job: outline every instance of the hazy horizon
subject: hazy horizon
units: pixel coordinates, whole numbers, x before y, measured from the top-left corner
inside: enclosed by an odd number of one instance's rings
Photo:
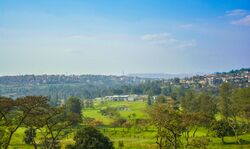
[[[74,75],[96,75],[113,76],[126,76],[143,75],[177,75],[185,75],[189,76],[198,75],[204,75],[211,74],[219,72],[228,72],[232,70],[238,70],[242,68],[238,68],[236,69],[232,69],[224,71],[205,72],[201,72],[185,73],[181,73],[163,72],[148,72],[146,73],[140,72],[124,73],[126,72],[116,73],[84,73],[26,73],[8,74],[0,74],[0,77],[7,76],[14,76],[31,75],[37,75],[35,76],[44,75],[63,75],[67,76]]]
[[[250,1],[246,0],[223,0],[219,1],[209,0],[177,0],[173,1],[157,0],[140,0],[136,1],[130,0],[123,0],[119,1],[113,0],[106,1],[96,0],[88,0],[84,1],[76,0],[72,1],[62,0],[45,0],[41,1],[23,0],[0,0],[0,76],[8,75],[37,74],[93,74],[118,75],[136,73],[194,74],[197,73],[208,73],[229,71],[233,69],[250,68],[250,63],[249,59],[250,53]]]

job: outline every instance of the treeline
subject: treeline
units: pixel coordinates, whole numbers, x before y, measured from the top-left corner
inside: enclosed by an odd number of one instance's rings
[[[82,124],[83,119],[82,116],[82,103],[78,98],[74,97],[69,98],[65,106],[57,106],[57,107],[49,105],[47,98],[42,96],[27,96],[25,97],[16,99],[16,100],[4,97],[0,97],[0,148],[7,149],[9,146],[14,134],[21,128],[26,128],[25,133],[23,140],[26,144],[33,145],[34,148],[57,149],[61,148],[61,144],[60,141],[73,131],[73,128],[77,128],[74,138],[75,143],[66,147],[71,149],[78,148],[82,148],[111,149],[113,148],[113,144],[108,137],[105,136],[99,131],[93,127],[83,126],[77,124]],[[38,132],[40,136],[38,138]]]
[[[120,115],[119,110],[126,110],[127,106],[119,107],[108,107],[99,111],[103,116],[107,116],[113,120],[109,127],[113,127],[114,135],[117,133],[116,128],[123,128],[123,133],[128,133],[132,128],[136,128],[137,133],[144,131],[148,131],[149,126],[156,133],[155,142],[160,149],[168,148],[172,148],[176,149],[181,147],[190,148],[207,148],[213,137],[221,138],[222,144],[227,142],[223,139],[227,136],[233,136],[236,144],[246,143],[242,135],[249,133],[250,129],[250,87],[246,88],[233,88],[229,83],[225,83],[220,86],[218,95],[214,95],[207,92],[199,92],[192,90],[185,92],[183,96],[174,96],[170,97],[163,94],[154,99],[150,95],[147,102],[148,106],[145,112],[148,114],[148,117],[142,118],[137,118],[136,113],[132,113],[126,118]],[[95,108],[92,100],[81,100],[75,97],[69,98],[64,106],[51,106],[47,97],[39,96],[26,96],[15,100],[4,97],[0,97],[0,147],[7,149],[15,132],[21,127],[26,127],[24,142],[32,145],[36,148],[43,148],[52,149],[61,147],[60,141],[64,139],[67,135],[75,131],[74,142],[75,143],[66,147],[71,149],[78,148],[95,148],[99,149],[106,148],[108,149],[113,148],[113,143],[97,129],[101,129],[104,125],[100,120],[81,116],[85,108]],[[207,132],[202,136],[196,134],[200,128],[204,128]],[[121,140],[119,147],[123,148],[124,144]],[[41,137],[37,136],[38,132]]]
[[[185,88],[180,85],[172,86],[169,82],[165,81],[155,80],[144,80],[144,82],[138,83],[122,83],[120,82],[112,83],[112,81],[107,84],[103,83],[97,84],[59,84],[37,85],[0,85],[0,95],[9,97],[14,98],[31,95],[38,96],[42,95],[47,97],[52,100],[65,99],[70,98],[68,97],[75,96],[81,98],[88,99],[92,99],[98,97],[102,97],[112,95],[136,94],[140,95],[141,94],[158,95],[162,94],[169,95],[174,92],[178,94],[183,95],[184,92],[191,88]]]
[[[228,72],[217,72],[214,74],[235,74],[236,75],[245,71],[246,71],[250,72],[250,68],[242,68],[240,69],[234,69],[236,70],[233,69]]]
[[[236,76],[241,76],[250,75],[244,72],[250,72],[250,68],[243,68],[239,70],[233,70],[227,73],[217,73],[217,82],[215,86],[206,84],[207,85],[202,85],[198,82],[204,79],[205,76],[195,76],[188,78],[184,78],[188,81],[194,83],[181,83],[181,80],[179,78],[167,79],[148,79],[135,77],[125,76],[116,76],[94,75],[31,75],[9,76],[0,76],[0,95],[8,97],[15,98],[32,95],[37,96],[41,95],[46,96],[51,100],[66,99],[72,96],[88,99],[92,99],[98,97],[108,96],[112,95],[137,94],[158,95],[163,94],[169,96],[172,94],[176,94],[179,96],[183,96],[187,90],[193,90],[212,93],[214,95],[218,94],[218,87],[223,81],[221,77],[225,77],[224,74],[230,75],[229,79],[230,78]],[[229,82],[236,87],[245,87],[249,85],[248,81],[246,76],[244,79],[230,79],[225,82]]]
[[[27,84],[31,85],[44,84],[73,84],[77,83],[90,84],[104,84],[108,85],[113,84],[120,84],[121,82],[126,83],[137,83],[143,80],[137,77],[121,76],[115,76],[109,75],[111,76],[101,75],[48,75],[44,74],[46,75],[28,75],[8,76],[0,76],[0,84],[9,85],[13,84],[17,85],[21,85]]]
[[[64,75],[23,75],[21,76],[4,76],[0,77],[0,95],[15,98],[32,95],[37,96],[41,95],[46,96],[52,99],[66,99],[71,96],[75,96],[88,99],[104,96],[112,94],[112,89],[123,86],[123,85],[138,84],[145,80],[137,77],[117,76],[91,75],[72,75],[68,76]]]
[[[234,136],[236,144],[240,144],[247,141],[239,137],[244,134],[249,133],[250,129],[250,87],[242,89],[233,89],[229,84],[225,83],[219,87],[219,96],[213,96],[210,94],[191,91],[187,92],[183,98],[178,100],[169,99],[163,96],[159,96],[154,103],[148,109],[149,117],[150,115],[151,124],[157,128],[156,142],[160,148],[179,148],[182,144],[185,148],[189,147],[198,148],[206,148],[211,141],[210,137],[217,137],[221,138],[222,143],[225,143],[224,136]],[[199,128],[206,128],[207,134],[202,137],[196,137],[196,133]],[[180,138],[185,138],[185,142]],[[211,136],[209,132],[213,132]]]

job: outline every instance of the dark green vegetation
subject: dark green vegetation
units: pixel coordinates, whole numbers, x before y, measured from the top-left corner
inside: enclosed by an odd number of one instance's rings
[[[72,96],[91,99],[92,98],[110,95],[114,92],[115,89],[124,85],[136,84],[141,83],[142,79],[134,77],[130,77],[120,76],[122,77],[114,76],[92,75],[72,75],[68,76],[62,75],[25,75],[21,76],[4,76],[0,77],[0,95],[16,98],[21,96],[34,95],[38,96],[39,95],[47,96],[50,99],[54,99],[50,103],[57,104],[60,99],[66,99]]]
[[[110,148],[213,148],[250,148],[250,89],[248,80],[246,80],[249,76],[249,69],[243,69],[241,70],[235,70],[228,73],[220,73],[204,76],[196,76],[189,78],[181,79],[177,78],[166,80],[157,80],[143,79],[123,76],[119,77],[113,76],[72,76],[50,75],[36,76],[32,75],[20,76],[0,77],[0,119],[0,144],[1,148],[45,148],[49,149],[60,148],[104,148],[103,146]],[[125,94],[149,95],[148,97],[135,102],[121,101],[110,101],[105,98],[99,98],[95,100],[92,98],[110,95],[123,95]]]
[[[74,149],[85,149],[83,148],[90,149],[114,149],[113,144],[108,137],[105,136],[99,131],[95,128],[93,127],[85,127],[85,128],[77,130],[75,137],[74,136],[75,145],[71,145],[67,146],[67,148]]]
[[[36,96],[46,96],[50,99],[50,104],[59,105],[62,99],[66,99],[72,96],[87,99],[92,99],[97,97],[101,97],[109,95],[140,94],[154,95],[158,95],[163,94],[167,96],[171,96],[176,98],[184,95],[186,91],[191,90],[199,91],[203,91],[214,94],[218,94],[218,87],[225,81],[230,83],[235,87],[247,87],[249,84],[247,75],[248,76],[250,72],[250,68],[247,69],[233,70],[227,73],[218,73],[210,75],[199,75],[187,78],[157,79],[150,79],[126,76],[115,76],[93,75],[68,75],[70,76],[62,75],[31,75],[9,76],[0,76],[0,95],[12,98],[16,98],[20,97],[33,95]]]
[[[1,148],[15,148],[15,147],[28,148],[104,148],[100,146],[111,148],[149,148],[246,148],[250,148],[250,87],[246,88],[233,88],[229,83],[225,83],[220,86],[218,95],[214,95],[206,92],[199,92],[192,90],[185,92],[183,96],[165,96],[163,94],[154,99],[150,95],[148,100],[132,102],[123,101],[87,100],[81,100],[75,97],[69,98],[64,106],[53,106],[49,105],[48,99],[42,96],[28,96],[14,100],[5,97],[1,97],[0,102],[0,130]]]
[[[64,107],[53,107],[48,104],[48,100],[46,97],[38,96],[28,96],[14,100],[7,98],[1,97],[0,104],[0,127],[1,125],[0,134],[0,144],[1,148],[8,148],[14,134],[21,127],[28,128],[25,132],[24,142],[28,144],[32,144],[35,148],[39,147],[48,148],[56,148],[60,146],[58,141],[65,135],[71,131],[65,130],[72,126],[77,122],[75,121],[80,121],[78,114],[73,112],[69,113]],[[41,137],[38,144],[36,135],[38,130]]]

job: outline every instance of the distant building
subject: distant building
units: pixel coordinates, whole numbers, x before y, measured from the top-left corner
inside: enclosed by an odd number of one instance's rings
[[[62,99],[60,101],[60,105],[62,108],[65,104],[65,101],[66,100]]]
[[[208,76],[207,81],[210,86],[216,86],[221,84],[222,82],[223,84],[223,80],[220,78],[213,77],[209,77]]]
[[[129,101],[131,102],[141,100],[147,99],[148,96],[146,95],[115,95],[113,96],[105,96],[104,98],[105,100],[118,101]]]
[[[128,95],[115,95],[113,96],[106,96],[105,99],[115,101],[127,101],[128,99]]]

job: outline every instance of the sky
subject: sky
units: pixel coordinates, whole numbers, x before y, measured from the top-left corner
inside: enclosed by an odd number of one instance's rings
[[[0,75],[41,74],[113,74],[117,75],[133,73],[207,73],[218,72],[250,67],[250,0],[39,0],[0,0]]]

